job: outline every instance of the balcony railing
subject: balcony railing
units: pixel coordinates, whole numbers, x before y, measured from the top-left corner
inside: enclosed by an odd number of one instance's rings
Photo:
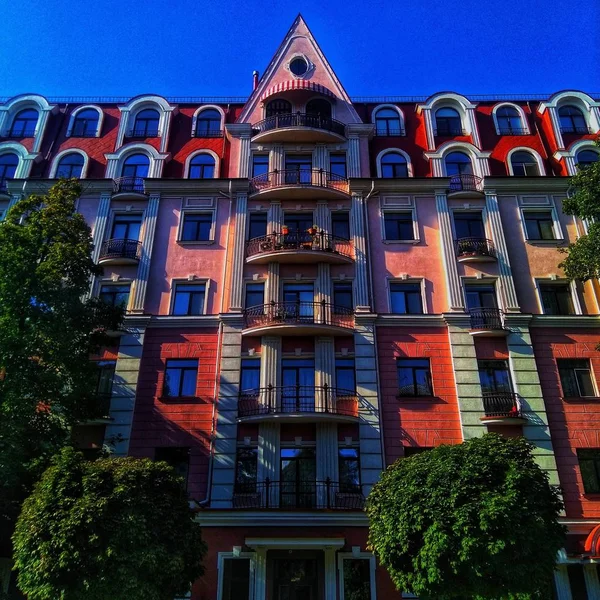
[[[219,138],[223,137],[223,130],[219,129],[197,129],[192,132],[192,137],[201,138]]]
[[[155,128],[142,128],[140,129],[133,129],[128,131],[126,135],[127,138],[150,138],[161,137],[161,131]]]
[[[301,251],[330,252],[339,254],[347,257],[352,258],[352,244],[349,240],[336,236],[328,234],[322,231],[317,233],[312,234],[305,231],[295,230],[285,234],[281,233],[273,233],[260,237],[251,239],[247,243],[247,257],[251,256],[270,253],[280,251],[290,251],[297,250]]]
[[[456,243],[457,254],[458,258],[471,256],[476,257],[487,257],[496,258],[496,250],[492,241],[488,239],[482,238],[468,237],[468,238],[459,238]]]
[[[441,127],[434,128],[434,136],[462,136],[467,135],[465,130],[458,126],[443,126]]]
[[[137,240],[123,239],[110,239],[103,242],[101,248],[99,256],[99,261],[104,261],[114,259],[124,259],[134,261],[139,261],[141,254],[141,242]]]
[[[527,135],[530,133],[524,128],[518,128],[503,126],[499,126],[498,131],[500,135],[507,135],[520,136]]]
[[[314,114],[300,113],[291,113],[289,114],[280,114],[269,117],[253,125],[253,135],[257,135],[271,130],[296,127],[305,127],[325,130],[337,134],[341,136],[345,136],[345,124],[328,117]]]
[[[36,126],[32,127],[26,127],[22,129],[18,129],[12,130],[7,131],[3,137],[13,139],[28,138],[32,138],[36,136]]]
[[[118,178],[113,181],[113,193],[118,193],[131,192],[143,194],[145,193],[144,178],[138,177],[126,177],[128,176]]]
[[[358,406],[357,397],[354,391],[326,386],[269,386],[264,388],[243,391],[239,396],[238,411],[238,418],[253,417],[267,415],[281,415],[297,413],[347,416],[358,417]]]
[[[560,129],[561,133],[574,134],[587,134],[591,133],[591,129],[586,126],[582,127],[572,126],[561,126]]]
[[[328,479],[321,481],[271,481],[267,478],[262,482],[253,482],[235,486],[232,500],[233,508],[242,509],[312,510],[350,510],[359,511],[363,510],[365,501],[362,485],[351,483],[335,482]]]
[[[504,328],[502,318],[502,312],[496,308],[473,308],[469,310],[471,325],[471,329],[476,330],[503,330]]]
[[[458,174],[450,177],[449,193],[460,192],[483,192],[483,179],[477,176],[469,174]]]
[[[71,137],[96,137],[98,126],[98,121],[94,120],[90,121],[84,120],[79,120],[75,122],[75,123],[71,132]]]
[[[281,324],[290,325],[296,324],[303,325],[325,325],[352,329],[354,325],[354,311],[350,308],[338,306],[324,302],[273,302],[248,308],[244,311],[245,323],[247,328]]]
[[[483,393],[484,412],[486,417],[502,417],[507,418],[512,417],[517,418],[522,416],[520,402],[517,394],[510,392],[496,392],[492,393]]]
[[[250,194],[276,188],[295,187],[310,187],[326,188],[345,193],[349,193],[349,184],[347,178],[331,172],[326,171],[322,169],[288,169],[284,170],[271,172],[254,177],[250,182]]]

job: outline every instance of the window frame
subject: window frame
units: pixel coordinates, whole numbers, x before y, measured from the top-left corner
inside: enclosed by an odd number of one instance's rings
[[[488,235],[488,231],[486,226],[487,218],[486,209],[482,207],[467,208],[469,209],[461,208],[451,208],[451,220],[453,239],[455,242],[462,238],[458,234],[456,223],[457,217],[461,220],[461,215],[479,215],[481,221],[483,232],[483,239],[491,239],[491,236]],[[469,235],[464,237],[471,237],[476,238],[479,236],[473,236]],[[472,222],[475,219],[471,219]]]
[[[376,575],[376,559],[373,553],[360,551],[360,547],[353,547],[351,552],[338,552],[337,555],[338,577],[339,600],[347,600],[345,596],[344,581],[344,560],[369,560],[370,580],[370,600],[377,600]]]
[[[344,152],[331,152],[329,155],[329,172],[339,177],[347,178],[348,176],[347,154]],[[345,173],[341,174],[335,172],[332,167],[333,163],[339,165],[343,164],[344,167],[343,172]],[[336,158],[338,159],[343,158],[343,160],[339,160],[336,162],[331,159]]]
[[[432,118],[434,129],[434,137],[455,137],[468,135],[468,133],[465,129],[464,116],[458,108],[449,104],[443,104],[434,108],[436,109],[432,111]],[[440,132],[440,128],[438,124],[438,112],[449,109],[452,110],[456,113],[456,116],[441,116],[440,118],[445,120],[458,118],[461,127],[458,129],[450,127],[450,124],[446,123],[448,126],[448,131]]]
[[[70,116],[70,119],[66,135],[66,137],[81,138],[85,138],[100,137],[103,123],[104,114],[101,108],[95,105],[86,105],[78,107]],[[96,129],[93,135],[79,135],[75,133],[76,122],[79,114],[88,110],[93,110],[97,112],[98,117]]]
[[[565,398],[578,398],[584,400],[598,398],[598,389],[592,363],[589,358],[567,359],[563,359],[555,358],[557,365],[563,400]],[[568,367],[568,370],[574,373],[574,379],[579,395],[575,396],[565,394],[565,388],[561,371],[567,370],[566,366],[561,368],[561,364],[567,361],[571,362],[578,361],[587,362],[587,371],[589,375],[591,386],[594,392],[591,396],[582,394],[576,372],[584,370],[582,367]]]
[[[339,238],[340,239],[347,239],[348,241],[352,241],[351,221],[350,216],[350,209],[346,210],[342,209],[343,210],[333,210],[330,212],[331,218],[331,235]],[[334,221],[336,217],[340,216],[347,217],[348,225],[348,231],[349,235],[347,238],[343,236],[338,236],[334,231]]]
[[[420,242],[416,206],[411,207],[393,208],[381,209],[381,216],[382,238],[383,243],[405,243],[416,244]],[[385,219],[387,214],[410,214],[411,216],[413,227],[413,239],[387,239],[386,234]]]
[[[87,165],[87,157],[82,155],[80,151],[72,150],[60,154],[62,155],[56,157],[56,163],[53,167],[53,171],[52,178],[67,178],[69,179],[74,177],[78,179],[83,179]],[[68,165],[70,168],[70,173],[68,176],[60,175],[59,171],[61,167],[61,163],[65,160],[75,156],[81,159],[81,165],[77,165],[80,169],[79,175],[73,175],[72,173],[74,165]]]
[[[37,134],[41,117],[41,111],[38,107],[24,106],[13,114],[10,121],[10,125],[6,137],[13,138],[35,138]],[[36,112],[37,116],[32,130],[27,128],[26,125],[34,120],[31,118],[18,117],[23,113],[28,111]],[[25,125],[24,124],[19,133],[15,131],[15,124],[17,120],[24,121]]]
[[[192,153],[186,158],[184,174],[186,179],[194,181],[202,181],[215,179],[219,179],[220,169],[220,159],[214,152],[208,149],[201,149]],[[192,163],[199,155],[205,155],[211,157],[213,161],[213,173],[212,177],[190,177],[190,173],[193,166]],[[205,167],[209,165],[201,165]]]
[[[127,303],[122,307],[126,313],[131,302],[132,297],[131,292],[131,286],[132,282],[128,280],[124,281],[102,280],[98,280],[97,295],[98,299],[101,299],[102,291],[103,287],[129,287],[128,298]],[[115,306],[114,302],[111,306]]]
[[[397,397],[400,398],[430,398],[435,397],[435,392],[433,384],[433,380],[431,364],[431,357],[407,357],[395,356],[396,365],[397,381],[398,390]],[[415,376],[416,369],[424,369],[424,366],[409,366],[403,368],[410,368],[412,373],[412,378],[413,392],[415,391],[418,393],[408,394],[401,394],[400,375],[400,361],[427,361],[428,365],[429,381],[429,394],[419,394],[417,380]]]
[[[331,303],[332,307],[339,306],[346,309],[343,305],[339,305],[335,303],[336,294],[335,286],[349,286],[350,288],[349,292],[352,306],[347,308],[351,308],[351,310],[355,311],[354,292],[354,280],[349,278],[342,279],[338,279],[332,280],[331,289]]]
[[[525,242],[530,244],[557,245],[563,242],[564,238],[560,222],[558,218],[557,212],[554,206],[543,205],[545,206],[532,207],[521,207],[520,209],[521,223]],[[543,212],[549,212],[552,220],[554,237],[553,239],[542,239],[530,238],[527,229],[526,221],[528,213],[540,213]]]
[[[382,104],[375,107],[372,112],[371,121],[375,126],[374,131],[374,135],[378,137],[402,137],[406,135],[406,130],[404,116],[402,110],[398,107],[392,104]],[[396,117],[399,125],[397,133],[392,133],[395,129],[390,129],[389,122],[393,118],[389,117],[380,117],[380,120],[385,120],[386,123],[385,132],[379,130],[377,113],[382,110],[390,110],[396,113]]]
[[[425,291],[424,279],[420,278],[409,278],[405,279],[389,278],[387,287],[388,295],[388,313],[392,315],[398,315],[415,316],[427,314],[426,298]],[[418,285],[419,287],[421,304],[421,313],[410,313],[412,312],[398,313],[393,311],[392,294],[392,285],[396,284],[409,285]]]
[[[127,133],[126,137],[136,139],[144,139],[157,138],[162,136],[161,127],[161,111],[159,107],[149,106],[140,106],[138,110],[133,115],[129,116],[132,121],[131,129]],[[155,118],[144,117],[140,119],[140,115],[147,111],[152,111],[157,114]],[[138,120],[144,123],[143,132],[138,127]],[[156,129],[149,127],[149,123],[156,121]]]
[[[209,279],[195,279],[191,280],[187,279],[175,279],[171,281],[171,289],[169,311],[169,316],[181,317],[200,316],[207,315],[209,285],[210,281]],[[202,304],[202,312],[198,315],[193,313],[177,314],[174,313],[176,302],[177,288],[180,286],[192,286],[203,289],[204,298]],[[188,311],[189,309],[189,302],[188,304]]]
[[[197,398],[199,370],[200,363],[198,358],[171,358],[169,359],[165,359],[164,365],[162,386],[160,398],[166,399]],[[181,394],[185,378],[184,376],[185,372],[192,371],[192,366],[183,366],[179,369],[181,373],[178,387],[177,394],[172,395],[165,393],[167,390],[167,372],[169,368],[169,363],[172,363],[176,361],[189,361],[187,362],[196,361],[195,374],[194,394]]]
[[[246,236],[246,241],[263,237],[267,235],[269,222],[268,211],[260,210],[251,210],[248,212]],[[265,226],[265,231],[264,235],[260,236],[251,236],[251,224],[252,218],[257,216],[261,216],[261,220],[264,216]]]
[[[206,245],[215,243],[216,223],[216,209],[210,209],[182,208],[180,212],[179,224],[177,238],[177,243],[184,245]],[[212,219],[209,240],[189,240],[183,239],[183,235],[185,218],[190,215],[194,215],[197,214],[210,214]]]
[[[381,179],[391,179],[383,176],[382,161],[386,155],[396,153],[394,154],[398,154],[404,158],[407,170],[407,174],[406,177],[400,177],[399,179],[408,179],[414,176],[412,163],[411,158],[409,154],[403,150],[399,148],[391,147],[383,150],[377,155],[376,159],[377,177]]]
[[[576,282],[562,279],[535,278],[535,286],[541,315],[555,316],[560,317],[580,315],[583,314],[582,308],[577,288]],[[559,314],[555,315],[545,312],[540,284],[550,286],[567,285],[569,289],[574,312],[571,314]]]
[[[499,136],[517,135],[518,136],[531,135],[531,132],[526,114],[523,108],[517,104],[504,102],[496,105],[493,109],[492,114],[494,122],[496,133]],[[499,120],[498,111],[503,108],[512,108],[516,110],[521,122],[520,134],[511,131],[507,132],[502,129]]]
[[[584,494],[600,494],[600,448],[576,448],[576,452],[581,479],[584,490]],[[598,486],[592,490],[588,490],[586,487],[581,464],[582,458],[579,452],[595,452],[595,457],[584,459],[593,461],[596,478]]]
[[[249,600],[254,600],[255,579],[256,567],[256,552],[242,552],[239,547],[238,550],[230,552],[218,552],[217,559],[217,600],[224,600],[223,596],[224,590],[224,580],[225,560],[229,559],[233,560],[240,559],[249,559],[249,592],[248,596]]]
[[[244,309],[251,308],[246,305],[247,295],[247,289],[249,285],[262,285],[263,289],[263,302],[258,305],[252,305],[255,306],[263,306],[267,303],[265,302],[266,284],[266,279],[260,280],[248,280],[244,282]]]

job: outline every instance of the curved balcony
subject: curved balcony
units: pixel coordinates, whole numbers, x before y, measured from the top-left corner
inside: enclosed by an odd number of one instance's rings
[[[470,334],[474,336],[485,337],[504,337],[508,335],[509,331],[504,328],[502,313],[498,308],[482,308],[474,308],[469,310],[471,325]]]
[[[488,239],[482,238],[469,237],[457,239],[456,248],[458,262],[492,262],[496,260],[496,250],[492,241]]]
[[[272,262],[287,263],[315,263],[322,262],[334,264],[345,264],[353,262],[353,245],[349,240],[321,232],[312,233],[297,230],[286,233],[273,233],[257,238],[253,238],[247,242],[247,253],[246,262],[260,264]]]
[[[257,123],[252,126],[253,141],[274,142],[278,141],[309,142],[333,142],[345,140],[345,124],[328,117],[315,114],[300,113],[279,114],[269,117]]]
[[[469,174],[461,174],[457,175],[451,176],[448,192],[448,198],[479,198],[484,196],[483,187],[483,179],[477,176]]]
[[[138,177],[121,177],[113,180],[113,194],[112,198],[124,200],[129,199],[135,200],[136,199],[146,199],[147,197],[145,191],[144,178]]]
[[[103,242],[100,251],[98,263],[102,265],[107,264],[121,265],[130,264],[137,264],[141,256],[141,242],[137,240],[123,239],[110,239]]]
[[[357,394],[353,391],[325,386],[287,386],[275,387],[271,385],[267,387],[254,390],[248,390],[240,394],[238,405],[238,422],[275,420],[280,421],[296,421],[300,420],[315,421],[337,421],[356,422],[358,415],[358,405]]]
[[[512,425],[524,423],[528,420],[522,416],[520,401],[517,394],[510,392],[496,392],[494,393],[484,393],[482,397],[483,401],[485,415],[479,419],[487,424],[501,424]]]
[[[259,195],[264,198],[291,199],[321,199],[345,197],[349,196],[349,183],[347,178],[321,169],[288,169],[279,171],[274,171],[254,177],[250,182],[250,195],[255,196]]]
[[[348,336],[353,334],[354,322],[354,311],[350,308],[332,305],[332,304],[324,302],[272,302],[267,304],[250,307],[244,311],[245,323],[245,328],[241,334],[245,335],[279,335],[283,336],[320,335]]]

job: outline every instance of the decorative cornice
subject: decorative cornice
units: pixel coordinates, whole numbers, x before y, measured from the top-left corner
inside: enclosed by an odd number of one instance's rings
[[[218,193],[223,193],[229,196],[231,184],[231,193],[236,194],[240,192],[247,192],[249,184],[248,179],[229,178],[225,179],[219,179],[215,178],[207,179],[179,179],[147,178],[145,181],[145,189],[147,193],[156,192],[163,194],[183,194],[196,196],[211,195]]]
[[[309,512],[259,511],[238,511],[226,509],[220,510],[199,510],[195,519],[203,526],[219,527],[268,525],[281,526],[292,526],[305,527],[307,522],[316,527],[338,526],[357,527],[368,527],[368,517],[362,512],[328,512],[320,513],[315,511]]]
[[[530,327],[537,327],[541,328],[545,327],[566,328],[600,328],[600,315],[531,315]]]
[[[493,190],[497,193],[509,191],[515,193],[533,193],[537,194],[544,193],[566,193],[570,183],[570,177],[552,177],[548,176],[530,177],[519,177],[507,176],[505,177],[486,177],[484,180],[484,190],[488,189]]]
[[[443,313],[442,317],[445,323],[449,326],[453,326],[470,327],[470,315],[463,312],[457,312],[455,313]]]
[[[409,315],[385,314],[381,314],[377,316],[375,323],[378,326],[396,326],[419,327],[444,327],[447,325],[443,315],[439,314]]]
[[[160,316],[152,316],[148,326],[152,328],[186,328],[191,327],[212,328],[216,328],[219,326],[220,320],[218,315],[183,316],[168,315]]]
[[[252,135],[252,125],[249,123],[231,123],[225,125],[225,131],[227,136],[230,140],[230,142],[232,138],[250,138]]]
[[[374,124],[368,123],[348,123],[347,126],[347,131],[348,137],[366,137],[370,139],[373,137],[375,130]]]

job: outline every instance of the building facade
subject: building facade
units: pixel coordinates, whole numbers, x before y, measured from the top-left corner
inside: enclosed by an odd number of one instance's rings
[[[95,258],[105,273],[90,284],[90,294],[127,307],[126,326],[96,360],[100,369],[99,392],[106,396],[106,419],[77,428],[76,443],[90,453],[109,443],[117,454],[168,460],[183,474],[208,545],[205,576],[191,587],[193,600],[343,600],[360,589],[365,600],[401,598],[366,547],[367,525],[363,501],[385,465],[440,444],[454,444],[489,431],[525,436],[535,447],[536,459],[564,495],[568,542],[556,565],[556,599],[600,598],[593,532],[600,523],[600,362],[600,289],[596,281],[569,283],[559,267],[559,249],[586,233],[587,224],[562,213],[571,174],[599,157],[594,141],[600,130],[599,97],[566,90],[545,98],[470,98],[450,91],[425,98],[349,98],[304,21],[299,15],[248,99],[167,99],[151,94],[123,100],[60,99],[53,103],[33,93],[5,100],[0,107],[0,199],[2,212],[27,193],[43,191],[58,177],[81,177],[84,189],[78,208],[93,229]]]

